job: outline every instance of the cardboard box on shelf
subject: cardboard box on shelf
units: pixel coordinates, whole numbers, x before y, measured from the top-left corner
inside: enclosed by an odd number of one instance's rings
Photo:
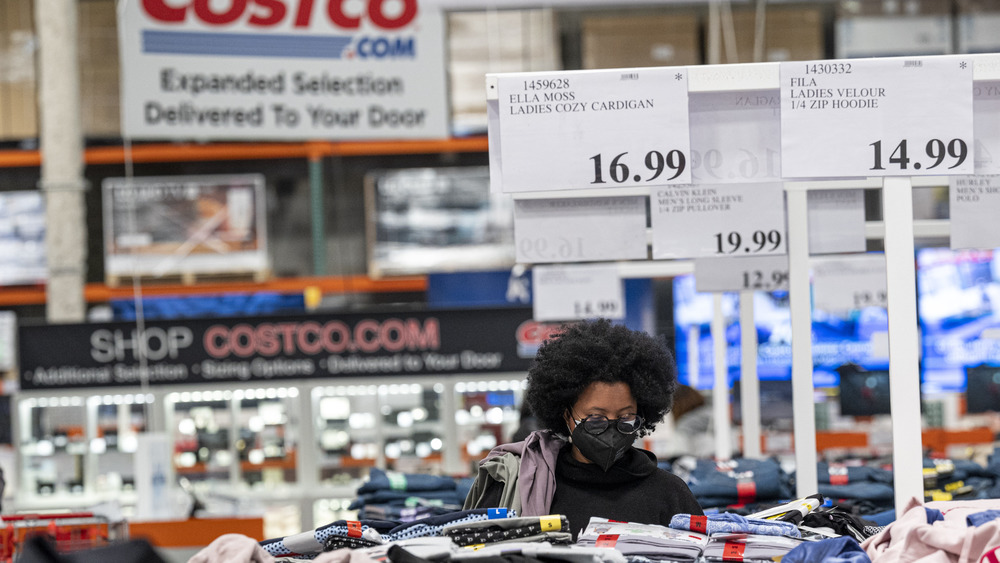
[[[448,15],[448,61],[453,128],[457,134],[484,133],[486,129],[486,101],[485,78],[486,73],[503,72],[551,71],[561,70],[561,58],[555,17],[551,9],[537,10],[515,10],[495,12],[456,12]]]
[[[951,7],[951,0],[885,0],[881,2],[863,2],[856,0],[843,0],[837,4],[837,16],[835,27],[835,58],[885,57],[890,56],[950,54],[953,50],[953,39]]]
[[[699,15],[691,13],[614,16],[586,16],[581,22],[583,67],[587,69],[687,65],[701,64],[702,59],[699,37]]]
[[[116,14],[114,0],[90,0],[79,4],[79,25],[78,52],[80,71],[80,86],[81,126],[85,137],[117,137],[121,136],[120,115],[119,63]]]
[[[746,9],[734,10],[732,16],[737,60],[726,60],[723,55],[723,62],[730,63],[763,62],[775,62],[795,60],[814,60],[826,58],[825,51],[825,35],[822,9],[814,7],[770,7],[765,11],[764,28],[764,47],[761,61],[754,61],[754,46],[756,38],[756,11]],[[727,51],[722,49],[723,54]]]
[[[38,133],[35,79],[35,67],[36,39],[33,31],[34,27],[31,0],[6,0],[0,3],[0,64],[0,139],[8,140],[37,137]]]

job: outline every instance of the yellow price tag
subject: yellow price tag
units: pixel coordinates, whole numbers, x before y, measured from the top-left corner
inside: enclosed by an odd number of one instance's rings
[[[953,496],[951,493],[939,490],[931,491],[931,497],[933,501],[949,501],[953,500]]]
[[[483,544],[474,544],[466,546],[464,546],[468,549],[475,551],[479,550],[485,547],[485,546],[484,542]]]
[[[965,486],[964,481],[957,481],[957,482],[946,484],[944,487],[945,491],[952,492]]]
[[[539,517],[540,524],[542,532],[555,531],[559,531],[561,528],[561,519],[559,515],[548,515]]]

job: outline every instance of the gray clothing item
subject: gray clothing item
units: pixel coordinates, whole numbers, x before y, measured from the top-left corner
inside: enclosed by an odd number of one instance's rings
[[[518,478],[521,462],[521,457],[510,452],[494,456],[495,448],[480,464],[476,478],[463,504],[463,510],[476,509],[491,481],[499,482],[504,484],[500,500],[502,506],[514,510],[517,514],[521,513],[520,499],[518,487]]]
[[[555,470],[560,451],[567,443],[564,438],[549,430],[540,430],[530,433],[524,441],[498,445],[481,461],[477,477],[462,508],[467,509],[479,507],[485,492],[493,482],[503,483],[500,505],[515,510],[518,516],[537,516],[548,515],[556,487]],[[510,459],[494,460],[494,458],[505,458],[509,455],[520,461],[518,467],[514,469]]]

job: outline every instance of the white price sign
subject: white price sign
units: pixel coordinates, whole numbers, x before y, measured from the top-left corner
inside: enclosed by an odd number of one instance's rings
[[[951,249],[991,249],[1000,246],[1000,231],[996,227],[995,221],[1000,211],[1000,176],[954,176],[949,178],[950,244]]]
[[[763,183],[759,184],[696,185],[658,188],[651,195],[653,259],[690,258],[720,256],[754,256],[786,253],[784,192],[781,183]]]
[[[684,67],[669,67],[547,73],[511,73],[496,76],[500,146],[499,157],[501,192],[515,192],[678,184],[690,184],[687,73]]]
[[[815,308],[829,312],[845,312],[870,307],[887,307],[887,282],[885,258],[883,254],[871,253],[817,258],[811,260],[813,287],[813,302]]]
[[[809,243],[809,254],[826,254],[850,252],[864,252],[866,247],[864,207],[864,191],[859,189],[846,189],[842,190],[812,190],[807,193]]]
[[[1000,81],[985,81],[975,83],[973,90],[973,109],[975,121],[975,132],[974,153],[975,173],[981,175],[1000,174]]]
[[[600,265],[577,265],[537,266],[532,269],[533,301],[533,318],[537,321],[551,321],[574,320],[601,317],[615,319],[624,318],[625,312],[624,289],[617,267],[611,263]]]
[[[780,64],[782,171],[783,178],[808,178],[972,174],[974,167],[973,148],[972,61],[960,56],[898,58],[789,62]]]
[[[644,196],[541,199],[515,200],[514,215],[516,258],[518,263],[540,263],[647,259],[646,206]]]
[[[756,257],[709,258],[697,258],[694,262],[694,273],[697,292],[723,292],[748,290],[761,291],[774,291],[788,289],[788,256],[762,256]]]
[[[780,99],[778,90],[699,93],[690,95],[691,167],[692,183],[699,184],[766,182],[780,181]]]

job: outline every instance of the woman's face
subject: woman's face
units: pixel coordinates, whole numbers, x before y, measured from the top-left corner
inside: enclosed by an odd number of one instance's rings
[[[571,434],[576,426],[575,420],[581,420],[592,415],[601,415],[613,420],[625,415],[637,414],[637,403],[631,392],[630,387],[624,382],[609,383],[601,382],[595,382],[587,386],[579,396],[570,411],[564,414],[565,420]],[[590,463],[574,445],[573,448],[573,455],[578,461]]]

